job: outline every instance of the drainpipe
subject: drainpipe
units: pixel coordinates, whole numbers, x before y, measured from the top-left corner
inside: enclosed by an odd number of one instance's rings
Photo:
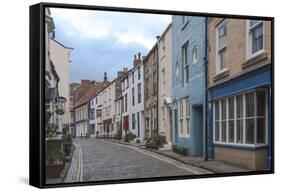
[[[159,103],[159,85],[158,87],[159,79],[159,73],[158,75],[159,71],[159,44],[160,36],[155,37],[157,38],[156,49],[156,60],[157,58],[156,67],[157,83],[157,90],[156,97],[157,95],[156,104],[156,112],[157,120],[156,119],[157,123],[156,121],[157,129],[157,135],[159,135],[159,122],[158,124],[159,113],[158,109]]]
[[[208,160],[208,87],[207,89],[208,83],[208,49],[208,17],[206,17],[205,20],[205,59],[204,57],[205,61],[204,65],[205,69],[205,151],[204,160]]]

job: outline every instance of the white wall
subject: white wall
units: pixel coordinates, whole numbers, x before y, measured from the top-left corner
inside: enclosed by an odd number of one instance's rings
[[[132,70],[129,74],[129,80],[130,84],[129,88],[130,96],[130,105],[127,107],[130,107],[129,128],[129,130],[137,136],[138,136],[138,120],[137,113],[139,113],[139,120],[140,136],[140,140],[143,140],[144,138],[144,119],[143,115],[144,107],[144,89],[143,70],[143,64],[141,63]],[[139,82],[141,85],[141,101],[142,102],[138,103],[138,86]],[[133,120],[132,115],[135,114],[135,129],[133,129],[133,125],[132,124]],[[134,104],[133,106],[132,95],[132,90],[134,87]],[[138,79],[138,68],[140,68],[140,79]],[[132,79],[134,76],[134,84],[132,80]]]
[[[63,47],[63,46],[54,40],[50,38],[50,57],[54,65],[60,79],[58,84],[59,96],[62,96],[66,98],[65,108],[65,112],[63,116],[62,117],[62,123],[65,124],[69,124],[70,122],[70,91],[69,86],[70,82],[69,75],[70,72],[69,67],[69,56],[72,49]]]
[[[158,74],[159,78],[158,85],[158,120],[159,134],[162,135],[166,136],[166,141],[170,142],[171,127],[170,120],[169,106],[166,104],[164,104],[164,100],[171,99],[172,79],[172,54],[171,56],[172,50],[172,32],[171,27],[170,27],[161,38],[158,42],[159,62],[159,67]],[[163,70],[164,72],[165,70],[164,75],[163,74]]]

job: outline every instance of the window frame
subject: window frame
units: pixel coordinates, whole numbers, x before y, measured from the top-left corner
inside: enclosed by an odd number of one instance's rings
[[[137,68],[138,74],[138,79],[139,81],[141,77],[140,66]]]
[[[136,121],[135,117],[135,113],[133,113],[132,116],[132,129],[134,130],[136,127],[135,123]]]
[[[265,50],[265,22],[262,20],[257,20],[260,21],[252,26],[250,26],[250,24],[251,20],[247,20],[246,23],[246,60],[248,60],[264,52]],[[252,53],[252,30],[256,28],[260,26],[258,25],[264,25],[262,26],[263,32],[263,45],[262,49],[261,49],[254,53]]]
[[[139,83],[137,84],[138,94],[138,104],[141,103],[141,83]]]
[[[217,75],[226,71],[227,71],[227,33],[228,35],[227,28],[227,22],[228,21],[224,20],[216,27],[216,73]],[[219,39],[220,39],[219,35],[219,31],[224,25],[226,28],[226,42],[224,46],[223,47],[219,47]],[[221,57],[219,53],[224,50],[226,51],[225,55],[226,53],[226,59],[225,68],[221,69]]]
[[[132,87],[132,106],[135,106],[135,89],[136,88]]]
[[[182,80],[183,80],[182,85],[184,86],[189,84],[190,74],[189,69],[190,71],[189,64],[190,66],[189,62],[189,58],[188,54],[189,50],[189,41],[188,41],[184,43],[181,47],[182,64],[183,71],[183,75]]]
[[[213,101],[212,105],[213,109],[213,141],[215,144],[235,146],[244,147],[251,147],[253,148],[263,146],[267,146],[268,144],[268,93],[269,93],[267,88],[257,88],[257,89],[245,91],[245,92],[225,97],[219,98]],[[252,144],[246,143],[246,118],[247,120],[246,113],[246,94],[251,92],[254,92],[254,101],[255,99],[254,106],[254,143]],[[242,120],[243,128],[242,126],[243,135],[243,139],[242,143],[238,143],[237,140],[237,96],[239,96],[242,95],[243,105],[242,103],[243,109],[243,111],[242,118],[239,118],[239,120]],[[229,128],[228,114],[229,112],[229,100],[230,96],[234,98],[234,140],[233,142],[229,142],[229,132],[228,134]],[[226,113],[227,122],[226,127],[227,127],[226,132],[227,137],[225,142],[222,141],[221,124],[221,115],[222,111],[221,102],[222,98],[227,100]],[[264,91],[265,95],[265,114],[264,116],[257,116],[257,106],[256,108],[257,102],[257,97],[256,92],[259,91]],[[257,140],[257,119],[261,118],[263,117],[265,120],[264,143],[258,143]],[[219,121],[219,141],[216,141],[215,136],[216,134],[215,123]],[[219,120],[216,120],[215,105],[215,104],[218,100],[219,104]]]
[[[191,131],[190,126],[190,101],[189,97],[186,97],[185,100],[185,119],[186,125],[185,123],[186,127],[186,131],[187,129],[186,133],[187,137],[190,137],[190,129]],[[188,128],[187,126],[188,123]]]
[[[196,44],[193,48],[192,52],[193,64],[197,64],[199,60],[199,49],[197,45]]]
[[[179,131],[180,135],[180,136],[184,136],[184,131],[183,126],[184,128],[183,123],[183,110],[184,112],[183,105],[183,99],[180,99],[179,101],[178,108],[179,106],[178,110],[179,112],[178,119],[180,127],[180,133]]]

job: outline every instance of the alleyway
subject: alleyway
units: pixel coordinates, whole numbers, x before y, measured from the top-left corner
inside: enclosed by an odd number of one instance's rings
[[[82,151],[82,154],[77,161],[82,160],[80,165],[73,163],[70,168],[69,172],[81,172],[82,174],[80,181],[89,181],[112,180],[124,179],[157,177],[170,176],[175,176],[197,174],[206,173],[204,170],[183,164],[151,152],[113,143],[100,139],[75,139],[74,142],[77,148]],[[82,169],[72,170],[72,169],[77,167]],[[79,179],[79,174],[76,175]],[[80,155],[73,155],[77,157]]]

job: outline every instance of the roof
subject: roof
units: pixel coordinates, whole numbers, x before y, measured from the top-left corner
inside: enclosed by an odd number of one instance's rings
[[[54,38],[52,37],[50,37],[50,41],[51,40],[55,42],[59,45],[66,49],[74,50],[73,49],[72,47],[68,47],[64,45]]]
[[[166,28],[159,38],[160,41],[165,35],[170,28],[171,28],[172,24],[171,22]]]
[[[76,102],[74,107],[76,108],[89,102],[93,95],[97,94],[96,93],[107,85],[107,83],[97,83],[90,86],[90,87],[82,97]]]
[[[70,86],[70,95],[73,95],[74,94],[79,90],[80,84],[76,83],[71,83]]]

